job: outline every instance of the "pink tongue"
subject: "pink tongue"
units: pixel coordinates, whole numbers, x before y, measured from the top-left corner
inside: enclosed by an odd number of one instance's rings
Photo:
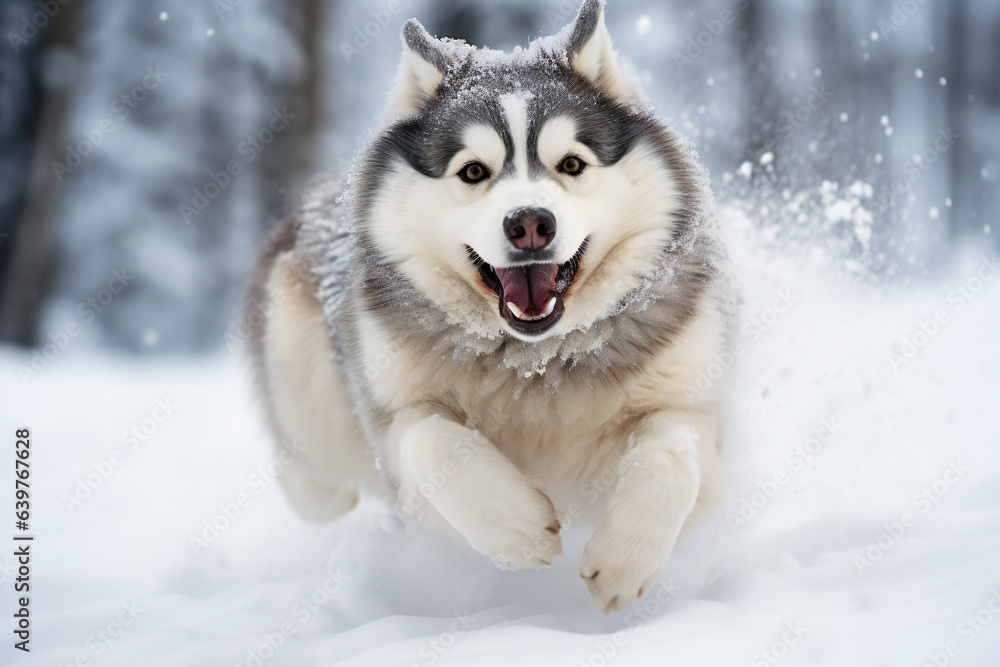
[[[517,267],[506,269],[494,269],[503,286],[503,301],[511,302],[527,315],[534,316],[540,314],[549,299],[557,294],[555,281],[558,271],[558,264],[536,264],[525,267]]]

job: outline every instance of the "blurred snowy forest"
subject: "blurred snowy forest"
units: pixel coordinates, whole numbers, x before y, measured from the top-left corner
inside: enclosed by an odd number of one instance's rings
[[[74,323],[82,343],[140,352],[198,352],[222,348],[238,317],[245,282],[259,242],[314,173],[344,169],[382,105],[398,60],[400,26],[415,15],[434,33],[506,50],[569,24],[579,6],[576,0],[457,1],[449,0],[156,0],[3,0],[0,17],[0,339],[30,345],[48,341]],[[882,280],[918,280],[936,271],[962,242],[995,244],[1000,166],[1000,2],[996,0],[609,0],[608,23],[617,46],[662,116],[695,142],[712,175],[718,203],[743,211],[776,244],[799,244],[819,262]],[[111,285],[117,290],[110,303],[100,301]]]

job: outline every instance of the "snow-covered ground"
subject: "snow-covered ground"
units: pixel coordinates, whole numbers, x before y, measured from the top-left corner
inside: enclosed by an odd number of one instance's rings
[[[767,251],[750,227],[733,222],[727,232],[746,300],[736,354],[719,362],[732,368],[727,436],[733,491],[713,517],[690,532],[666,564],[657,590],[625,611],[606,618],[593,608],[576,568],[590,530],[578,524],[564,534],[565,554],[548,570],[503,572],[490,561],[369,501],[333,525],[306,525],[290,511],[272,475],[279,474],[238,351],[204,359],[172,358],[144,361],[67,347],[25,386],[17,370],[31,355],[9,349],[1,351],[0,439],[8,443],[0,460],[4,487],[10,489],[15,427],[32,429],[32,653],[20,656],[7,629],[0,663],[40,665],[268,665],[658,665],[685,666],[776,665],[1000,665],[1000,448],[997,437],[1000,364],[1000,277],[975,247],[956,254],[948,272],[908,287],[849,277],[820,254]],[[11,624],[13,559],[5,546],[0,559],[4,615]]]

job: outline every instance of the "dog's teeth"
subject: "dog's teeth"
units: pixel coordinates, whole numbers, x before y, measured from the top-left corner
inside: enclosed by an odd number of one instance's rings
[[[526,316],[524,312],[519,309],[513,302],[507,302],[506,304],[511,313],[518,319],[524,321],[536,321],[544,319],[553,313],[556,303],[556,297],[551,297],[543,310],[539,315],[533,316]]]
[[[507,307],[516,318],[521,320],[525,319],[524,314],[513,302],[507,302]]]

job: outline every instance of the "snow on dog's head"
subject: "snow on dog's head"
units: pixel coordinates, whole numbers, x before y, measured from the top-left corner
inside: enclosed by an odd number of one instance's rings
[[[403,59],[383,126],[360,157],[353,180],[352,206],[359,233],[453,321],[475,335],[510,335],[527,342],[586,328],[608,315],[643,281],[684,224],[685,197],[694,189],[692,171],[674,138],[643,101],[637,87],[621,70],[605,25],[602,0],[587,0],[575,21],[558,34],[507,54],[432,36],[414,19],[403,26]]]

